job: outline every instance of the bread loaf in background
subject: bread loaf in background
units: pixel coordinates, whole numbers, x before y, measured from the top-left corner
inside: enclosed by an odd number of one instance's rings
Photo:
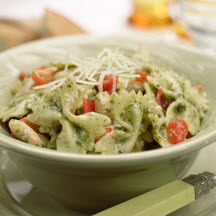
[[[24,22],[7,19],[0,19],[0,43],[2,47],[7,48],[22,44],[23,43],[34,40],[40,38],[40,31],[37,27],[36,29],[36,24],[38,21],[39,20],[30,21],[29,19],[28,24],[23,21]],[[30,23],[33,22],[35,26],[34,28],[32,24]]]
[[[87,32],[72,21],[61,15],[49,9],[46,9],[44,15],[41,19],[32,19],[19,21],[15,20],[7,19],[0,19],[0,51],[5,49],[25,43],[31,41],[41,38],[47,37],[51,37],[67,35],[82,34]]]
[[[42,28],[43,32],[43,36],[46,37],[60,36],[67,35],[82,34],[87,32],[70,20],[63,16],[49,9],[46,9],[44,17],[42,24],[43,26]]]

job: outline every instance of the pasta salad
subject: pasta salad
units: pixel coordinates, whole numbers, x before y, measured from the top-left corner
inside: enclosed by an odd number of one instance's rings
[[[8,124],[12,137],[33,145],[53,149],[58,151],[85,154],[117,154],[144,151],[159,148],[165,148],[182,142],[197,134],[200,130],[202,121],[208,109],[208,100],[202,84],[192,85],[190,81],[181,75],[156,65],[153,61],[148,59],[144,52],[124,53],[117,49],[113,51],[105,47],[97,56],[81,58],[73,58],[63,61],[55,61],[40,67],[29,73],[21,73],[15,84],[11,87],[11,91],[14,96],[9,104],[0,109],[0,119]]]

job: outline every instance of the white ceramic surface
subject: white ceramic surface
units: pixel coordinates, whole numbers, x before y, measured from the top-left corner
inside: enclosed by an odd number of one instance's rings
[[[21,176],[8,161],[6,155],[2,156],[1,154],[1,159],[0,164],[1,168],[0,185],[0,215],[3,216],[61,216],[91,216],[89,215],[74,211],[71,209],[67,209],[53,199],[46,195],[41,191],[35,188],[33,189],[30,183]],[[209,194],[202,197],[196,201],[189,205],[169,215],[170,216],[216,216],[216,187]],[[205,171],[216,173],[216,156],[216,143],[215,143],[202,149],[194,164],[186,174],[185,176],[198,173]],[[11,180],[7,184],[7,185],[12,193],[12,198],[5,187],[4,182],[1,178],[7,178]],[[11,170],[11,175],[6,177],[3,170],[7,168]]]

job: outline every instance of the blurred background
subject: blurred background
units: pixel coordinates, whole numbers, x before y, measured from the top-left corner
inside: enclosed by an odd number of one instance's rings
[[[208,52],[215,53],[216,47],[216,0],[116,0],[60,0],[0,0],[0,51],[15,46],[31,41],[43,38],[60,36],[64,35],[85,34],[90,33],[103,35],[118,34],[147,36],[166,40],[172,42],[185,43],[189,46],[198,46]]]

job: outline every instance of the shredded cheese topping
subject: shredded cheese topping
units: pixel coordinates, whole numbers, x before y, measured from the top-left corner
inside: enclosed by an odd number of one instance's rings
[[[116,76],[122,77],[130,79],[137,77],[140,75],[134,74],[136,70],[140,68],[142,64],[134,60],[130,57],[128,57],[120,53],[119,48],[112,52],[109,48],[104,48],[96,57],[76,58],[70,58],[65,61],[65,66],[64,71],[65,77],[58,80],[53,81],[48,84],[34,87],[34,89],[39,89],[46,88],[51,86],[58,86],[63,84],[69,74],[73,74],[74,77],[77,83],[89,85],[99,85],[99,91],[103,91],[103,81],[106,75],[113,75],[113,86],[112,91],[115,92],[117,87],[116,84]],[[69,71],[69,64],[76,67]],[[52,90],[56,88],[54,87],[50,89]]]

